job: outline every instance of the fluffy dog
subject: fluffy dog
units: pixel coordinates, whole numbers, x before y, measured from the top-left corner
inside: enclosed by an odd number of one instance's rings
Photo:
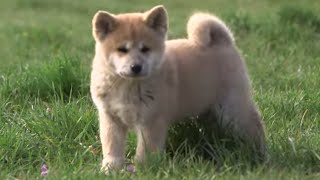
[[[252,99],[250,83],[245,65],[236,47],[232,33],[226,25],[220,19],[213,15],[202,13],[197,13],[191,16],[187,25],[188,39],[165,40],[168,27],[168,19],[166,9],[162,6],[157,6],[146,12],[142,13],[130,13],[114,15],[104,11],[97,12],[92,20],[93,34],[96,43],[91,76],[91,95],[99,113],[100,136],[102,144],[103,155],[102,170],[122,168],[125,159],[124,154],[127,129],[133,129],[137,134],[137,146],[135,158],[138,162],[144,160],[146,151],[163,151],[169,126],[176,120],[188,116],[197,115],[208,110],[215,111],[222,115],[222,120],[219,124],[221,128],[231,129],[234,135],[240,137],[253,146],[262,157],[265,153],[265,138],[263,126],[257,109]]]

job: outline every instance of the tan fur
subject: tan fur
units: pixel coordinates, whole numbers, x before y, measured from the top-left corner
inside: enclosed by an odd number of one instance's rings
[[[208,110],[213,110],[223,115],[222,128],[232,124],[234,135],[243,138],[248,142],[253,143],[259,152],[263,155],[265,150],[264,132],[260,117],[251,96],[249,80],[244,62],[236,49],[233,36],[225,24],[218,18],[210,14],[198,13],[193,15],[187,25],[188,39],[181,39],[166,41],[167,21],[167,14],[163,6],[157,6],[144,13],[133,13],[114,15],[100,11],[93,17],[93,35],[96,41],[96,47],[91,76],[91,92],[93,100],[99,112],[100,132],[103,154],[102,168],[106,170],[110,168],[122,168],[124,161],[124,150],[126,134],[128,129],[134,129],[137,133],[138,141],[135,159],[143,162],[147,150],[152,151],[161,151],[164,147],[167,131],[170,125],[177,119],[192,115],[196,115]],[[138,62],[143,66],[141,76],[135,77],[130,73],[130,65]],[[140,48],[146,44],[151,50],[144,54]],[[119,51],[119,46],[130,49],[125,53]]]

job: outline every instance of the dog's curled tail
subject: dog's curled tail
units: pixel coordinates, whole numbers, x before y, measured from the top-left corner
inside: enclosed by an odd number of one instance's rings
[[[221,20],[217,17],[216,16],[205,13],[194,13],[189,19],[187,26],[188,39],[193,41],[198,45],[206,47],[209,47],[215,45],[232,45],[234,42],[234,38],[231,31],[230,30],[222,20]]]

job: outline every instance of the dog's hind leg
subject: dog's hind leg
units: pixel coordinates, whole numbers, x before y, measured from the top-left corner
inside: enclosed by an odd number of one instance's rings
[[[221,107],[218,111],[219,116],[217,120],[220,127],[233,137],[234,140],[238,140],[243,142],[251,148],[255,153],[256,157],[260,160],[265,160],[266,156],[266,148],[265,135],[263,125],[259,114],[254,104],[249,98],[240,96],[229,96],[221,103]]]

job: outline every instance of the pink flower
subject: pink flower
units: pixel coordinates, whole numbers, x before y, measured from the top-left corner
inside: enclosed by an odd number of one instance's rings
[[[41,176],[47,176],[48,174],[48,169],[46,164],[43,164],[41,167]]]
[[[128,172],[135,173],[136,171],[136,167],[135,166],[131,164],[132,165],[128,165],[126,169]]]

